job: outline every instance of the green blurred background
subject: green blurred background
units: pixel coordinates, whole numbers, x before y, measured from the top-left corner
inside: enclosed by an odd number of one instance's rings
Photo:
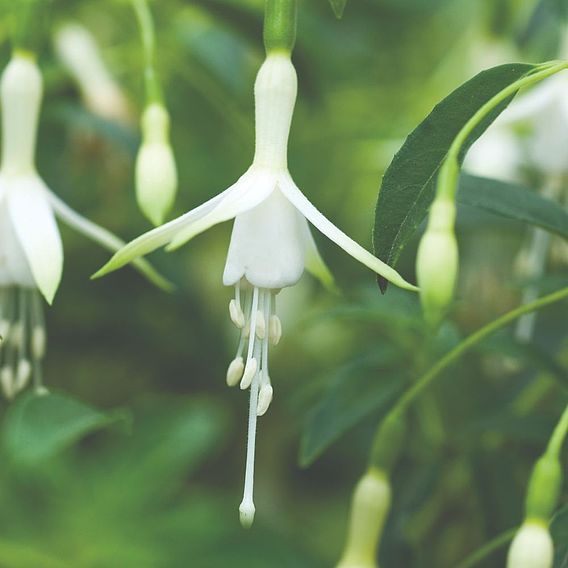
[[[364,469],[372,435],[387,398],[468,333],[518,303],[523,283],[514,276],[513,262],[526,237],[527,227],[464,208],[460,213],[459,232],[463,265],[456,317],[433,339],[423,326],[416,297],[393,289],[381,297],[372,274],[317,234],[318,244],[342,291],[332,296],[307,276],[296,288],[282,292],[283,341],[271,354],[274,403],[259,423],[255,498],[258,514],[251,532],[238,524],[246,445],[247,393],[225,387],[225,372],[237,343],[226,309],[232,292],[220,282],[231,225],[214,228],[174,254],[156,253],[150,260],[179,287],[171,296],[153,288],[129,267],[96,282],[88,279],[109,255],[63,226],[66,271],[54,305],[47,313],[49,348],[44,374],[49,388],[109,414],[96,431],[58,452],[42,453],[41,427],[28,443],[40,449],[26,459],[10,459],[10,430],[19,416],[4,405],[4,465],[0,470],[0,566],[11,568],[332,567],[341,554],[352,487]],[[334,222],[368,248],[380,177],[404,138],[442,97],[485,66],[499,63],[502,52],[528,62],[555,56],[560,30],[556,2],[546,0],[534,17],[536,2],[500,0],[349,0],[343,20],[337,22],[325,0],[301,1],[298,42],[294,57],[299,76],[299,93],[290,142],[290,169],[300,188]],[[508,333],[493,337],[453,369],[413,407],[406,445],[393,477],[394,503],[381,548],[381,567],[450,568],[489,539],[519,523],[528,474],[562,409],[568,382],[567,306],[558,306],[539,315],[534,345],[520,348]],[[181,181],[174,214],[180,214],[229,186],[249,166],[253,149],[253,81],[262,59],[262,0],[163,0],[151,2],[157,25],[160,72],[172,120],[172,139]],[[38,144],[38,169],[51,188],[79,211],[128,240],[150,228],[134,203],[133,162],[138,144],[138,129],[99,119],[84,109],[74,83],[59,62],[48,39],[40,59],[47,83]],[[128,96],[135,124],[143,106],[142,59],[135,19],[127,1],[53,1],[49,35],[66,20],[80,20],[97,37],[103,57]],[[541,286],[543,291],[559,287],[567,274],[565,266],[551,264]],[[409,247],[398,268],[412,281],[415,247]],[[503,566],[503,553],[496,553],[482,566]],[[3,60],[8,60],[7,27],[3,26]]]

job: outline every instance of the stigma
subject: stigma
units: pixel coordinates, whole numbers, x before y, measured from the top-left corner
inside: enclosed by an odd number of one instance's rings
[[[230,301],[229,312],[232,322],[241,331],[236,354],[227,371],[227,385],[232,386],[239,384],[242,390],[250,389],[250,399],[248,423],[247,450],[243,499],[239,508],[241,524],[247,528],[251,526],[254,519],[255,508],[253,498],[255,445],[256,439],[257,417],[265,414],[269,407],[273,397],[273,391],[269,371],[269,346],[278,344],[282,334],[282,325],[276,313],[276,295],[279,290],[247,286],[246,290],[241,290],[241,281],[235,285],[235,297]]]

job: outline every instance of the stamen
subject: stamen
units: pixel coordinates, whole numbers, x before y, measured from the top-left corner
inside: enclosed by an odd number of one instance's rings
[[[250,322],[250,332],[249,337],[247,358],[244,371],[243,377],[240,384],[240,389],[245,390],[250,386],[258,368],[258,363],[254,356],[254,350],[256,341],[256,327],[257,321],[256,317],[251,317]],[[259,289],[254,286],[252,299],[251,314],[255,314],[258,310],[259,300]]]
[[[44,315],[41,300],[37,291],[34,290],[30,292],[31,300],[30,316],[32,333],[31,342],[31,349],[33,372],[33,380],[35,392],[39,395],[48,393],[47,389],[43,386],[41,361],[45,355],[46,345],[46,337]]]
[[[10,328],[10,321],[6,319],[2,318],[1,320],[0,318],[0,343],[6,340],[8,336]]]
[[[253,379],[257,371],[258,365],[256,358],[252,358],[247,361],[246,365],[240,385],[240,390],[245,390],[250,387]]]
[[[257,416],[261,416],[265,414],[269,407],[273,396],[273,390],[270,382],[268,365],[269,366],[268,356],[269,346],[269,338],[267,334],[263,339],[262,344],[260,380],[260,389],[257,407]],[[264,306],[264,313],[266,318],[268,319],[271,307],[267,297]]]
[[[259,339],[263,339],[265,337],[266,333],[266,325],[264,317],[261,311],[259,309],[256,314],[256,334]]]
[[[257,409],[257,416],[263,416],[267,411],[272,401],[273,395],[273,388],[270,384],[266,384],[261,386],[259,394],[259,397]]]
[[[36,326],[32,329],[31,346],[32,354],[34,358],[41,359],[45,356],[46,346],[46,335],[45,331],[43,327]]]
[[[16,375],[13,387],[14,393],[20,392],[28,383],[31,376],[32,370],[32,366],[30,362],[26,359],[21,359],[18,363],[17,368]]]
[[[271,344],[275,346],[279,343],[282,335],[282,326],[280,318],[274,314],[270,316],[269,325],[269,336]]]
[[[243,358],[240,356],[234,359],[230,364],[227,371],[226,379],[227,385],[231,387],[237,385],[243,376],[244,366]]]
[[[10,366],[6,366],[0,369],[0,383],[3,392],[6,398],[9,399],[13,398],[14,394],[14,381],[12,368]]]
[[[237,328],[242,329],[245,325],[245,317],[243,311],[237,303],[235,299],[231,299],[229,306],[230,317],[233,323]]]

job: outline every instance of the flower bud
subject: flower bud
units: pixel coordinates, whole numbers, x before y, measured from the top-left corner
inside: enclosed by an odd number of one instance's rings
[[[94,37],[86,28],[77,23],[68,23],[58,29],[55,38],[55,48],[58,56],[76,82],[86,106],[91,112],[108,120],[115,120],[126,124],[130,122],[130,110],[128,100],[106,66]]]
[[[347,540],[343,556],[336,568],[375,568],[377,564],[376,557],[383,527],[390,508],[391,496],[391,490],[389,481],[383,472],[376,468],[370,468],[357,485],[353,496]]]
[[[169,140],[169,116],[167,110],[160,104],[152,103],[145,110],[142,117],[142,124],[143,142],[138,154],[136,164],[136,188],[138,204],[143,212],[154,225],[160,225],[173,203],[177,188],[177,171],[174,156]]]
[[[562,467],[557,458],[546,454],[536,462],[533,470],[528,488],[526,500],[526,514],[527,518],[551,519],[557,504],[562,485]]]
[[[554,552],[552,539],[545,523],[538,520],[527,519],[523,524],[516,534],[509,549],[507,564],[507,568],[552,568]]]
[[[431,326],[437,326],[442,320],[452,301],[457,277],[459,260],[457,243],[453,227],[455,219],[455,205],[452,201],[445,199],[438,199],[432,205],[427,229],[421,240],[418,250],[416,269],[421,301],[425,319]]]

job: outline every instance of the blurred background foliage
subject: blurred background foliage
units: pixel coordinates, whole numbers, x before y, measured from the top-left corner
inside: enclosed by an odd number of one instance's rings
[[[279,307],[285,330],[283,342],[272,352],[273,406],[259,424],[256,486],[257,522],[249,533],[239,527],[237,513],[244,467],[247,395],[225,387],[225,370],[237,342],[226,313],[231,291],[220,282],[231,226],[211,230],[175,254],[156,253],[151,260],[179,286],[172,296],[156,290],[129,268],[95,282],[88,279],[108,255],[63,227],[66,272],[53,308],[48,311],[49,351],[44,375],[53,394],[39,411],[27,394],[3,409],[0,528],[0,565],[12,568],[323,567],[336,563],[343,543],[350,492],[365,465],[375,424],[395,396],[463,336],[519,303],[522,285],[512,267],[529,229],[463,206],[458,225],[463,264],[456,318],[434,338],[423,326],[416,296],[392,289],[381,297],[373,276],[323,238],[317,241],[340,286],[342,295],[331,296],[306,276],[299,286],[283,292]],[[352,0],[338,22],[324,0],[302,1],[296,59],[300,90],[290,142],[290,168],[298,184],[320,209],[355,238],[370,248],[373,209],[384,169],[405,137],[442,97],[484,67],[512,60],[537,61],[557,55],[565,4],[559,0]],[[508,331],[492,338],[456,366],[414,406],[402,459],[393,476],[394,503],[381,548],[382,567],[451,567],[489,539],[520,523],[527,477],[565,403],[568,378],[567,308],[564,304],[540,313],[533,345],[519,346]],[[49,186],[79,211],[129,240],[149,228],[135,205],[132,164],[140,137],[135,124],[143,106],[142,59],[136,23],[127,1],[54,0],[40,61],[47,81],[38,145],[38,168]],[[172,118],[172,138],[181,180],[176,216],[229,186],[249,165],[254,147],[252,83],[262,59],[262,0],[163,0],[152,3],[158,34],[159,68]],[[96,37],[104,58],[129,99],[131,123],[117,124],[92,115],[83,106],[76,87],[54,54],[51,40],[56,27],[68,20],[80,20]],[[557,288],[567,277],[565,262],[549,265],[541,290]],[[408,247],[399,268],[412,280],[414,248]],[[7,20],[0,20],[3,65],[9,57]],[[496,553],[483,566],[503,566],[503,553]]]

